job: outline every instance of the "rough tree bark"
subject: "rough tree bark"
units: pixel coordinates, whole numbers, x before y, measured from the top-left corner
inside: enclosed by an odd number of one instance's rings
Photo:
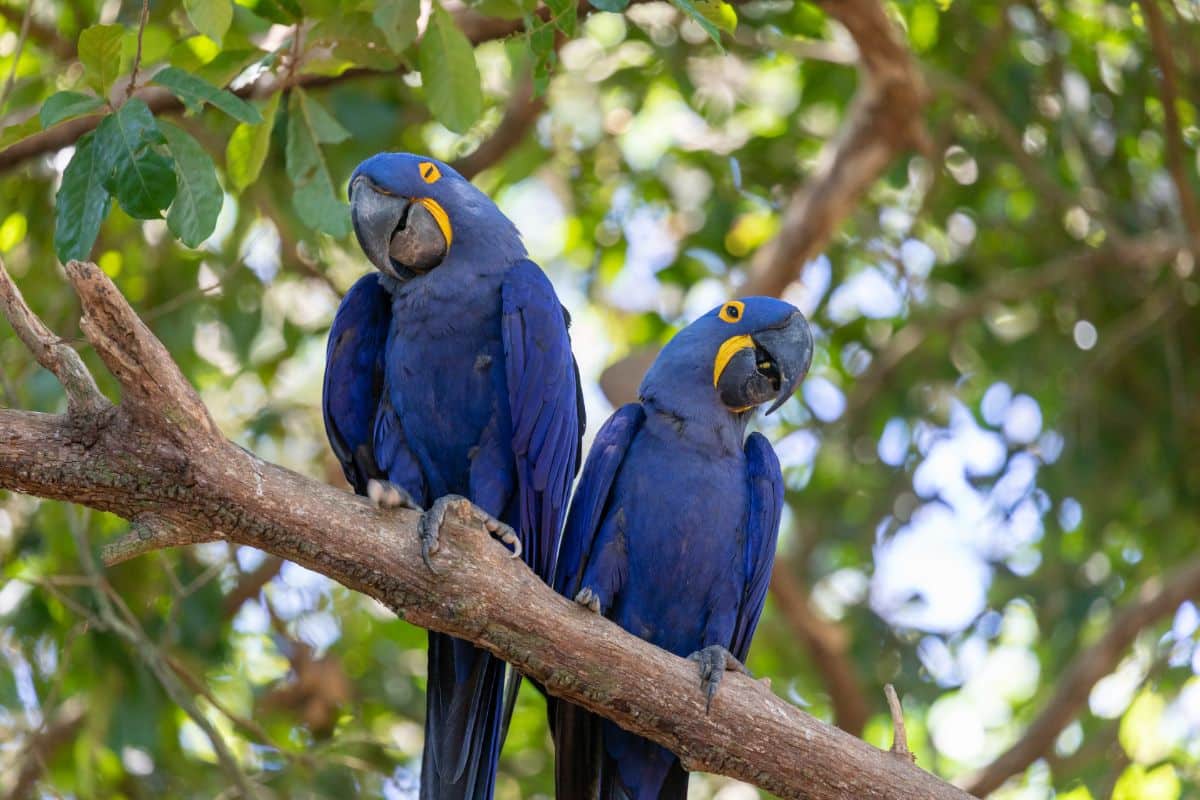
[[[731,775],[788,798],[963,798],[969,796],[908,762],[819,721],[773,695],[763,683],[731,672],[706,715],[694,664],[650,645],[554,593],[486,533],[469,506],[448,517],[432,573],[421,563],[413,511],[380,512],[363,499],[265,462],[225,439],[170,356],[103,273],[92,264],[70,262],[66,271],[82,302],[82,330],[122,386],[122,403],[111,406],[88,381],[71,382],[71,411],[59,416],[0,408],[0,487],[113,512],[134,522],[132,533],[104,551],[109,563],[165,546],[222,539],[292,560],[373,597],[413,623],[475,641],[545,685],[552,694],[572,700],[676,751],[690,769]],[[78,368],[78,356],[37,323],[0,266],[0,306],[43,365],[61,377]]]

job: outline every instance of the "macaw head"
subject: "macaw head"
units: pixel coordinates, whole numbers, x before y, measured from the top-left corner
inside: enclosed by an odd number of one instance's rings
[[[711,406],[713,400],[732,413],[741,414],[772,400],[768,413],[773,412],[791,396],[807,373],[813,356],[812,334],[802,313],[789,303],[770,297],[747,297],[723,303],[689,325],[666,344],[643,381],[641,392],[644,398],[649,394],[661,399],[667,392],[676,397],[683,395]]]
[[[377,270],[403,281],[433,271],[457,250],[487,255],[487,262],[506,265],[526,254],[517,230],[488,197],[450,166],[433,158],[405,153],[380,153],[359,164],[351,178],[349,192],[353,226],[360,245]]]

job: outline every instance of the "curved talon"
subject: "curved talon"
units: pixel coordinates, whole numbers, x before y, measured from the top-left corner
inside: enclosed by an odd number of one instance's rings
[[[487,530],[506,545],[513,547],[509,558],[519,558],[523,552],[523,546],[515,530],[510,526],[483,512],[483,523]]]
[[[584,607],[597,614],[600,612],[600,597],[589,587],[585,587],[574,597],[574,602]]]
[[[689,655],[687,659],[698,662],[701,681],[701,688],[706,697],[706,714],[710,711],[712,699],[715,695],[725,671],[735,671],[752,676],[748,669],[722,645],[711,645]]]
[[[389,481],[371,478],[368,482],[366,489],[367,496],[375,507],[381,509],[407,508],[417,510],[421,510],[419,506],[408,492],[402,487]]]
[[[428,569],[435,574],[440,574],[438,570],[433,566],[431,558],[439,548],[440,529],[445,520],[446,514],[452,504],[469,502],[460,496],[454,495],[446,495],[437,499],[430,508],[422,516],[418,524],[418,532],[421,544],[421,551],[422,559]]]

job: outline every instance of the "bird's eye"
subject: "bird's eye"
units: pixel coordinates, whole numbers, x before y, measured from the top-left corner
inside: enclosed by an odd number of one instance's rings
[[[727,323],[736,323],[741,319],[744,309],[744,302],[734,300],[727,303],[722,307],[718,315],[721,320]]]
[[[422,162],[419,166],[419,171],[422,178],[425,182],[431,184],[440,179],[441,175],[440,171],[436,164],[429,162]]]

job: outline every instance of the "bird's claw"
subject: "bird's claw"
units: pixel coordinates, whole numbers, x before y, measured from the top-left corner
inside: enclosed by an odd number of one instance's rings
[[[429,569],[436,574],[431,558],[439,548],[440,530],[451,507],[456,505],[461,515],[479,522],[496,538],[506,545],[513,547],[510,557],[519,558],[523,551],[521,541],[513,528],[482,510],[463,497],[451,494],[440,497],[433,504],[422,516],[418,526],[421,548],[422,560]]]
[[[402,487],[389,481],[371,478],[368,482],[366,489],[367,496],[375,507],[381,509],[407,508],[417,510],[421,510],[419,506],[408,492]]]
[[[578,593],[574,599],[576,603],[584,607],[597,614],[600,612],[601,604],[600,597],[589,587],[585,587]]]
[[[751,675],[748,669],[722,645],[711,645],[689,655],[687,659],[698,662],[700,672],[701,688],[706,697],[706,715],[709,711],[713,700],[725,671],[735,671],[747,675]]]

